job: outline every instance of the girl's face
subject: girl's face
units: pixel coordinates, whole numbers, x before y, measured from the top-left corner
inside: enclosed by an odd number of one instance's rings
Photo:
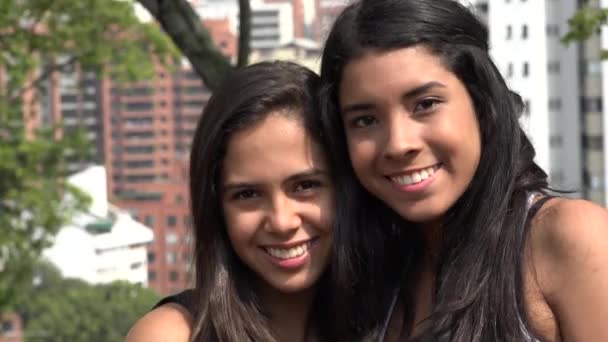
[[[465,87],[455,75],[444,67],[439,59],[423,47],[417,46],[388,51],[372,52],[350,62],[344,69],[339,94],[340,107],[346,134],[350,157],[356,174],[363,186],[409,221],[420,223],[437,222],[464,192],[472,180],[479,163],[481,148],[479,127],[472,101]]]
[[[228,235],[233,248],[243,262],[271,287],[282,292],[294,292],[308,289],[316,283],[329,261],[332,241],[333,190],[324,158],[318,146],[311,141],[299,119],[286,116],[282,113],[271,113],[264,120],[233,135],[229,141],[223,166],[222,183],[222,204]]]

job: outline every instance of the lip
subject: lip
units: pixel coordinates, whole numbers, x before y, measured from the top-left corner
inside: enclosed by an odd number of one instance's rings
[[[423,167],[411,168],[404,170],[392,173],[386,174],[385,177],[389,178],[389,182],[391,177],[396,177],[406,175],[408,175],[414,172],[418,172],[422,170],[425,170],[429,168],[433,168],[436,170],[440,169],[442,165],[441,163],[438,163],[430,165]]]
[[[259,246],[262,248],[270,248],[287,249],[307,243],[313,243],[314,241],[318,239],[318,237],[313,237],[308,239],[285,243],[275,244],[264,244]]]
[[[270,248],[290,248],[288,247],[276,247],[279,246],[297,246],[305,243],[309,244],[308,248],[305,253],[297,257],[289,259],[280,259],[275,257],[271,255],[262,248],[261,247],[262,252],[270,263],[279,268],[287,271],[291,271],[296,270],[304,266],[310,259],[311,251],[316,248],[318,238],[312,238],[314,239],[305,240],[298,242],[286,244],[274,245]],[[269,247],[271,245],[265,245]]]
[[[440,163],[425,168],[411,169],[410,170],[392,174],[392,177],[401,176],[416,171],[428,169],[429,167],[433,167],[435,170],[434,174],[423,180],[415,184],[405,185],[401,185],[393,181],[388,175],[384,178],[395,188],[400,192],[409,193],[419,193],[425,190],[433,183],[436,178],[438,174],[442,169],[442,164]]]

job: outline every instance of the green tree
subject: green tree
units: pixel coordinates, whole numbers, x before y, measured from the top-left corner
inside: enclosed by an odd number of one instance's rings
[[[34,285],[27,286],[24,291],[25,295],[16,303],[16,311],[23,317],[26,340],[71,341],[89,341],[93,342],[114,341],[121,341],[135,321],[151,308],[153,304],[159,300],[159,296],[152,291],[126,282],[118,282],[102,285],[91,285],[77,279],[62,278],[58,270],[48,263],[42,263],[36,270],[36,281]]]
[[[45,127],[32,132],[26,131],[23,118],[30,115],[28,108],[36,105],[37,95],[44,91],[44,83],[55,73],[77,65],[102,75],[111,70],[112,76],[122,80],[130,80],[153,76],[152,60],[150,56],[176,56],[180,52],[187,57],[208,88],[213,89],[234,67],[228,59],[219,52],[200,19],[186,0],[138,0],[155,18],[166,34],[162,34],[157,25],[141,23],[134,14],[134,0],[0,0],[0,281],[0,313],[12,302],[23,284],[31,281],[32,267],[57,231],[75,212],[87,206],[86,197],[65,183],[66,165],[64,158],[67,153],[79,155],[86,152],[87,141],[83,134],[63,134],[61,126]],[[248,0],[238,0],[240,11],[239,53],[236,67],[246,65],[249,52],[250,20],[251,10]],[[65,201],[66,193],[71,200]]]
[[[83,153],[86,140],[82,134],[65,134],[60,125],[27,129],[32,116],[32,108],[38,106],[38,98],[44,90],[43,85],[54,73],[76,65],[101,74],[109,70],[120,79],[134,79],[152,75],[151,53],[161,56],[176,54],[177,51],[168,38],[154,25],[141,23],[135,16],[132,2],[117,0],[1,0],[0,5],[0,313],[13,300],[24,283],[31,282],[32,266],[59,228],[69,220],[73,213],[86,207],[87,203],[85,196],[65,183],[66,170],[65,155]]]
[[[581,8],[568,20],[569,30],[562,38],[562,42],[567,45],[578,41],[582,41],[586,40],[592,36],[600,33],[603,26],[607,23],[608,17],[608,9],[590,5],[586,5]],[[608,51],[604,50],[601,53],[601,58],[604,59],[608,58]]]

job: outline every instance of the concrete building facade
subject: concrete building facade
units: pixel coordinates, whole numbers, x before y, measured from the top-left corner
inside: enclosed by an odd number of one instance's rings
[[[124,280],[144,286],[148,286],[147,253],[148,244],[152,243],[154,237],[151,229],[134,220],[129,213],[112,205],[108,201],[105,181],[106,173],[104,166],[92,166],[69,177],[68,182],[90,196],[92,201],[88,211],[75,216],[71,223],[61,228],[54,238],[53,245],[44,251],[43,255],[59,268],[64,277],[81,279],[92,284],[107,283],[117,280]]]
[[[196,125],[210,94],[190,65],[182,61],[159,61],[156,65],[156,77],[151,80],[128,84],[120,84],[104,78],[102,85],[102,103],[104,122],[105,153],[108,178],[108,189],[112,203],[121,208],[128,210],[135,219],[153,229],[155,234],[155,242],[149,247],[148,260],[148,278],[150,287],[163,294],[176,292],[190,285],[191,269],[190,221],[187,186],[187,173],[189,152]],[[208,19],[203,22],[209,29],[213,39],[227,58],[233,58],[236,52],[236,37],[231,33],[228,19]]]
[[[524,99],[527,109],[522,122],[537,151],[537,162],[549,173],[551,185],[559,189],[574,191],[573,196],[586,198],[602,205],[607,205],[608,191],[606,182],[608,165],[604,154],[608,147],[606,133],[608,128],[603,100],[606,93],[607,65],[600,58],[601,49],[608,46],[608,38],[605,30],[583,43],[566,46],[560,40],[568,31],[568,20],[581,5],[576,2],[559,2],[550,0],[520,1],[500,1],[476,0],[463,2],[475,7],[479,15],[487,21],[490,31],[491,54],[512,89],[519,93]],[[588,1],[591,6],[608,6],[608,1]]]

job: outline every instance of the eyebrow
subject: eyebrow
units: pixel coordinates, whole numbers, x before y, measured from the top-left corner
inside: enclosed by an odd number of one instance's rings
[[[428,82],[406,92],[402,97],[406,99],[411,99],[419,96],[425,93],[434,88],[447,88],[444,84],[436,81]],[[372,109],[375,106],[371,103],[354,103],[344,107],[341,111],[343,116],[344,115],[350,112],[365,111]]]
[[[318,176],[327,176],[327,171],[316,167],[292,175],[287,178],[284,182],[293,182],[301,179]],[[259,183],[243,182],[230,182],[222,185],[222,191],[225,192],[230,191],[247,188],[253,188],[258,187],[262,184]]]

